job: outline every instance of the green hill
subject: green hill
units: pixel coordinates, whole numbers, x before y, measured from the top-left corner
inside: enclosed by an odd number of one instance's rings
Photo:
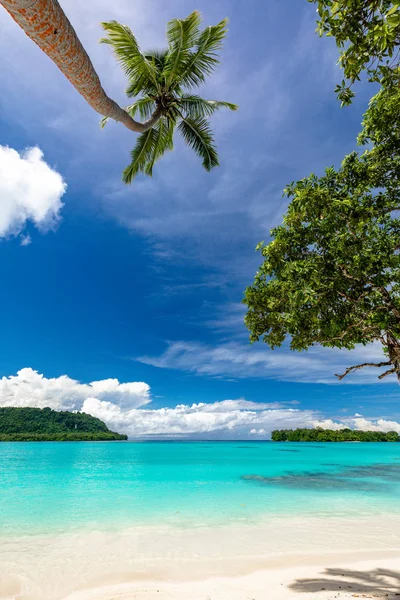
[[[110,431],[105,424],[99,419],[85,413],[73,413],[65,411],[55,411],[49,408],[1,407],[0,412],[0,441],[95,441],[126,440],[127,436]]]

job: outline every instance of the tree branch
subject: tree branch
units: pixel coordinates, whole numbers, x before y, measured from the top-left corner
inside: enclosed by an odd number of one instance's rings
[[[383,286],[376,285],[373,281],[366,281],[365,283],[371,286],[371,288],[380,292],[384,298],[388,306],[390,306],[394,315],[400,319],[400,311],[396,306],[390,294],[387,289]],[[351,280],[353,280],[363,284],[362,279],[349,274],[344,265],[338,265],[342,272],[345,277]]]
[[[396,371],[395,367],[384,372],[383,374],[379,375],[378,379],[382,379],[387,376],[387,375],[392,374],[396,372]]]
[[[343,374],[339,375],[340,374],[335,374],[336,377],[340,380],[341,380],[347,375],[351,372],[352,372],[364,367],[377,367],[379,368],[384,366],[388,366],[392,364],[391,361],[382,361],[384,362],[376,363],[364,363],[347,368],[345,372]],[[384,376],[390,372],[386,372],[383,376]]]
[[[81,43],[74,29],[57,0],[0,0],[0,2],[16,22],[23,30],[56,65],[92,108],[100,114],[120,122],[132,131],[142,133],[152,128],[162,116],[162,108],[157,108],[149,120],[142,123],[136,121],[122,108],[115,101],[108,97],[103,89],[99,78],[87,53]]]

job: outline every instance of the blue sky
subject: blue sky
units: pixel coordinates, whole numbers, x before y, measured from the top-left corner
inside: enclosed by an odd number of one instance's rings
[[[354,106],[342,110],[332,90],[341,78],[334,41],[315,36],[315,7],[305,1],[270,2],[202,1],[139,2],[97,0],[84,7],[73,0],[63,0],[63,6],[90,55],[107,93],[124,105],[124,77],[107,47],[97,43],[101,36],[100,21],[115,18],[132,27],[143,47],[162,47],[166,20],[200,9],[207,25],[229,16],[230,29],[218,72],[200,92],[206,97],[239,103],[240,112],[219,114],[212,120],[222,165],[208,175],[196,157],[179,144],[156,168],[152,180],[141,176],[129,187],[120,182],[135,135],[113,122],[100,131],[97,116],[51,62],[12,21],[4,10],[0,10],[0,53],[8,59],[0,67],[0,175],[0,334],[0,404],[51,405],[58,408],[86,409],[134,435],[190,435],[202,437],[268,437],[268,431],[277,424],[313,424],[327,420],[365,427],[364,418],[373,420],[378,428],[400,419],[396,382],[377,383],[376,373],[362,372],[338,384],[333,373],[366,357],[381,357],[378,346],[357,350],[352,354],[318,349],[295,355],[286,348],[273,352],[260,343],[251,347],[243,323],[242,291],[251,282],[260,259],[253,249],[281,219],[286,206],[281,193],[287,183],[340,161],[354,146],[362,115],[373,92],[368,85],[360,86]],[[95,395],[88,383],[101,382]],[[35,154],[24,154],[27,148],[40,148]]]

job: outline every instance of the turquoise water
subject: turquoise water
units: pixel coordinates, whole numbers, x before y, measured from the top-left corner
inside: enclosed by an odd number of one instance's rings
[[[226,524],[239,521],[249,523],[279,515],[286,516],[300,515],[343,516],[378,514],[400,511],[400,444],[290,444],[247,442],[204,442],[78,443],[0,443],[0,534],[61,532],[84,528],[105,530],[151,523],[173,525],[182,527]]]

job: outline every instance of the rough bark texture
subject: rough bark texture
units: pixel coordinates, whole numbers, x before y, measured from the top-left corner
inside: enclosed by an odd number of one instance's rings
[[[58,67],[75,88],[95,111],[104,116],[109,117],[124,124],[129,129],[138,133],[146,131],[155,125],[162,113],[159,108],[149,120],[143,123],[139,123],[132,119],[129,114],[114,101],[108,97],[103,89],[99,78],[89,57],[78,38],[74,29],[57,0],[0,0],[0,4],[8,11],[11,16],[24,31]]]
[[[391,363],[393,366],[393,371],[396,375],[400,383],[400,346],[398,341],[393,335],[387,334],[387,342],[388,352]]]

